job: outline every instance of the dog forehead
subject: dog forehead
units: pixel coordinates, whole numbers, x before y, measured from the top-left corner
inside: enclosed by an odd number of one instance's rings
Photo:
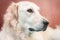
[[[38,7],[35,3],[27,1],[22,1],[17,3],[20,8],[23,8],[27,9],[31,8],[39,10],[40,9],[39,6]]]

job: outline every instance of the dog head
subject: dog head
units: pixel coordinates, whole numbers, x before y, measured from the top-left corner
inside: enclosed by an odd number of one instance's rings
[[[24,29],[26,31],[45,31],[47,27],[49,22],[42,16],[40,15],[39,10],[40,8],[35,4],[31,2],[26,1],[22,1],[17,3],[13,3],[8,7],[7,11],[7,15],[9,15],[5,18],[8,18],[5,20],[9,20],[9,24],[11,27],[12,25],[14,29],[15,27],[19,29]]]

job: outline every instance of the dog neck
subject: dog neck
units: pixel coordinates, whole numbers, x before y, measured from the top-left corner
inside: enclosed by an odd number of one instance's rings
[[[13,37],[13,39],[20,40],[30,40],[31,34],[32,36],[31,32],[26,31],[21,29],[15,28],[18,30],[15,30],[8,26],[10,25],[7,25],[7,27],[5,23],[2,29],[2,31],[6,33],[6,35],[11,35],[9,36]],[[15,37],[16,38],[14,38],[14,37]]]

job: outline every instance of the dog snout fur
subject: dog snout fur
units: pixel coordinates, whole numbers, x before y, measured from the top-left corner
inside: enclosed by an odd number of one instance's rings
[[[47,20],[43,19],[42,21],[43,22],[38,25],[42,25],[41,24],[44,26],[38,26],[40,27],[36,26],[35,28],[31,28],[30,26],[29,30],[32,31],[38,31],[36,32],[41,31],[45,31],[46,30],[49,23]]]

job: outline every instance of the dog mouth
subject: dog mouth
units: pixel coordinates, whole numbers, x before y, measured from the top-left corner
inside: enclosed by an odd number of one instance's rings
[[[35,29],[33,28],[29,28],[29,31],[36,31],[34,32],[45,31],[46,30],[48,25],[44,25],[43,28],[39,28]]]
[[[37,31],[37,32],[42,30],[36,30],[32,28],[29,28],[30,31]]]

